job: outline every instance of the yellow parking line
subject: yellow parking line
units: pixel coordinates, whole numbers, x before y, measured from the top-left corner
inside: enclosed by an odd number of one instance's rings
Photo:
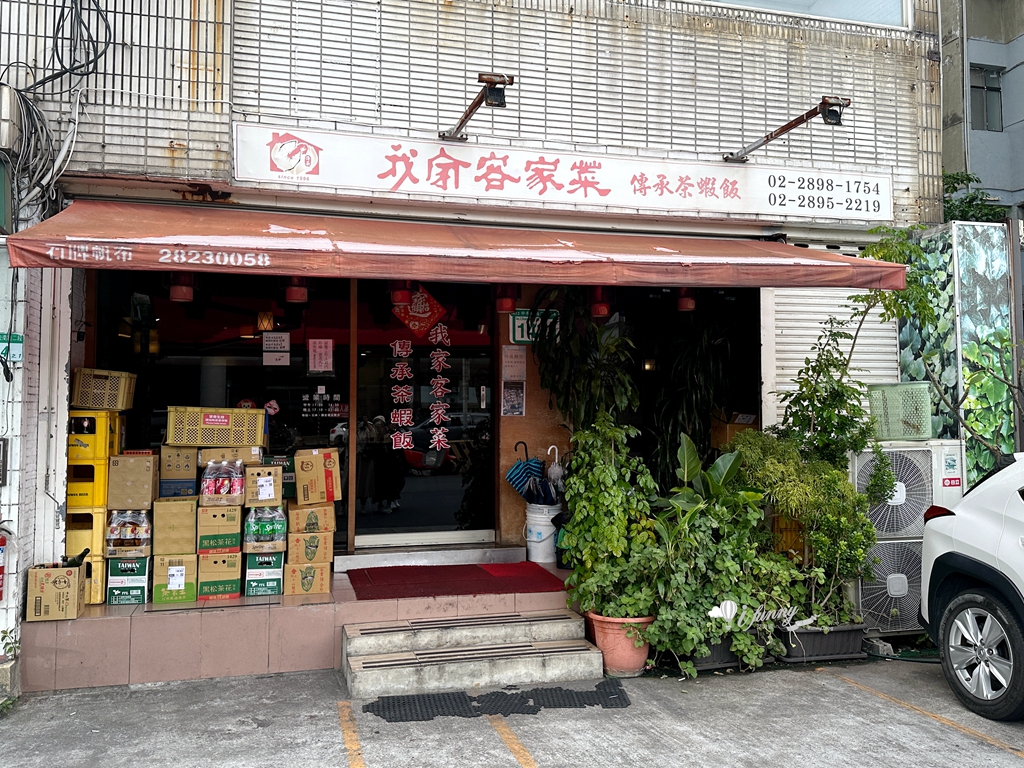
[[[917,713],[991,745],[1004,750],[1024,759],[1024,751],[1006,742],[999,740],[949,719],[902,700],[896,698],[870,687],[857,682],[847,677],[833,673],[835,677],[858,689],[872,694],[880,698]]]
[[[519,740],[505,721],[501,715],[487,715],[487,719],[516,759],[523,768],[538,768],[537,764],[523,744]]]
[[[348,761],[350,768],[366,768],[363,758],[356,725],[352,711],[351,703],[347,701],[340,701],[338,705],[339,722],[342,730],[347,751]]]

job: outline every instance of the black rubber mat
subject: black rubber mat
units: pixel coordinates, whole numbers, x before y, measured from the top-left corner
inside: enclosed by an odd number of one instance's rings
[[[593,691],[580,691],[558,687],[550,688],[535,688],[523,691],[498,691],[472,696],[464,692],[381,697],[363,706],[363,712],[373,714],[391,723],[431,721],[436,717],[451,717],[472,718],[486,715],[537,714],[544,709],[578,709],[590,706],[599,706],[606,709],[629,707],[629,698],[618,679],[606,679],[597,685]]]

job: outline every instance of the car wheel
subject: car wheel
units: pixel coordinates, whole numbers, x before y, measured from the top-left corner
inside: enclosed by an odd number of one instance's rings
[[[980,589],[962,593],[952,600],[943,613],[940,630],[943,672],[951,689],[967,708],[984,717],[995,720],[1016,720],[1024,718],[1024,636],[1020,619],[999,595]]]

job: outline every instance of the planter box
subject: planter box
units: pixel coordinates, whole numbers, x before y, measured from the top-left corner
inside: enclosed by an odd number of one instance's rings
[[[697,657],[689,656],[686,660],[692,662],[697,672],[709,671],[722,669],[739,667],[740,663],[739,658],[729,648],[730,640],[724,640],[718,643],[708,645],[710,652],[708,656]]]
[[[789,632],[777,630],[776,634],[781,640],[787,653],[778,660],[789,663],[797,663],[839,660],[866,659],[868,655],[861,650],[866,629],[865,625],[843,625],[831,628],[827,634],[819,629],[802,628]]]
[[[731,641],[727,639],[715,644],[709,644],[710,654],[702,657],[688,657],[684,660],[692,662],[697,672],[710,671],[729,668],[738,668],[741,664],[739,657],[730,649]],[[775,657],[766,653],[763,658],[763,664],[769,664],[775,662]]]

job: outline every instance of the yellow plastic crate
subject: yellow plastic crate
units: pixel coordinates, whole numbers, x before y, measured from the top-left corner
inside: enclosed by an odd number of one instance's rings
[[[210,408],[169,406],[165,444],[174,446],[228,447],[239,446],[263,446],[265,412],[262,408],[246,409],[216,409]]]
[[[95,409],[120,411],[130,409],[132,405],[136,383],[136,375],[124,372],[79,368],[74,371],[73,384],[70,405],[75,408]]]
[[[122,418],[117,411],[103,410],[70,410],[69,415],[68,446],[68,460],[87,460],[105,458],[120,453]]]
[[[90,556],[101,556],[105,549],[105,542],[107,515],[106,507],[99,508],[80,509],[70,508],[66,516],[66,543],[65,552],[68,557],[76,556],[86,548],[90,549]]]
[[[107,502],[108,484],[108,459],[68,461],[67,505],[69,509],[105,507]]]
[[[106,582],[107,570],[105,560],[101,557],[87,557],[86,562],[86,578],[90,580],[87,583],[85,604],[103,604],[106,600]]]

